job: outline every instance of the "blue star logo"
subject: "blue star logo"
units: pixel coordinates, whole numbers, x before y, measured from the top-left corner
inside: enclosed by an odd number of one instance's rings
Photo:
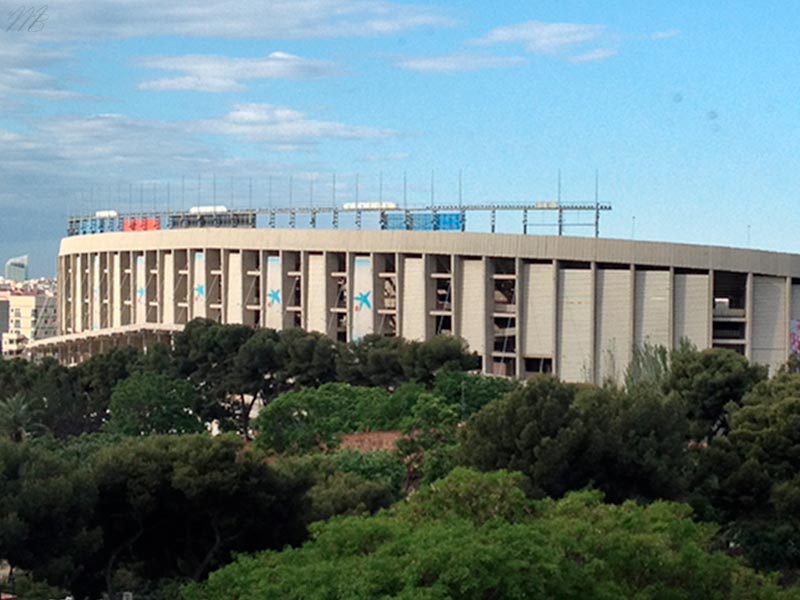
[[[268,306],[272,306],[274,304],[281,304],[280,295],[280,289],[269,290],[268,297]]]
[[[372,307],[371,302],[369,298],[371,291],[359,293],[355,298],[355,300],[358,304],[355,308],[356,311],[366,309],[371,311]]]
[[[205,293],[205,288],[204,284],[200,284],[196,286],[195,286],[194,290],[195,294],[198,298],[204,297]]]

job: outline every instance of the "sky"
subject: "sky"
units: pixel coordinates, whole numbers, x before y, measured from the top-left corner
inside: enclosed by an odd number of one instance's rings
[[[32,275],[51,275],[68,215],[107,209],[172,209],[210,202],[238,207],[354,201],[402,201],[405,176],[408,204],[450,203],[463,203],[527,203],[556,200],[560,173],[562,202],[594,202],[596,173],[601,200],[614,206],[601,220],[601,236],[797,251],[800,118],[800,32],[796,2],[686,1],[673,2],[537,0],[406,2],[395,0],[291,0],[164,2],[152,0],[62,1],[32,8],[0,0],[0,189],[0,260],[29,253]],[[519,219],[507,218],[499,226],[510,232],[520,230]],[[591,235],[591,228],[568,228],[566,234]]]

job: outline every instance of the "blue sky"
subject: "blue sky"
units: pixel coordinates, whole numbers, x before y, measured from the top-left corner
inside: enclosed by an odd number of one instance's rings
[[[273,178],[273,203],[287,203],[289,175],[293,178],[294,203],[315,202],[330,203],[332,172],[337,174],[337,199],[352,200],[358,173],[360,200],[377,199],[379,177],[382,172],[384,200],[400,200],[404,172],[408,174],[410,203],[426,203],[433,171],[437,203],[456,199],[461,170],[465,202],[554,200],[560,170],[564,201],[592,201],[595,170],[600,172],[601,199],[614,205],[602,220],[602,236],[794,250],[800,173],[800,67],[796,58],[800,40],[795,2],[505,2],[413,3],[385,0],[283,0],[260,2],[170,4],[149,0],[94,3],[68,0],[49,7],[34,27],[10,27],[13,5],[0,5],[5,20],[0,43],[0,259],[28,252],[34,274],[51,274],[67,214],[106,208],[126,209],[131,188],[138,208],[140,187],[146,208],[167,206],[166,185],[170,184],[172,208],[179,206],[182,177],[189,205],[201,177],[205,202],[215,175],[219,199],[246,206],[251,177],[256,205],[265,205],[269,176]]]

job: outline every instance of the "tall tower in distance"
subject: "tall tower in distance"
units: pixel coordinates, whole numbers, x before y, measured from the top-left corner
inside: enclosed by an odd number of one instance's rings
[[[28,264],[29,258],[27,254],[23,256],[15,257],[8,260],[5,264],[5,279],[12,281],[16,283],[21,283],[27,280],[28,276]]]

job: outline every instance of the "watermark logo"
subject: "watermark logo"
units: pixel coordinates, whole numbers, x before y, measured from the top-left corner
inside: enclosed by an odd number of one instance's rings
[[[35,33],[43,30],[48,19],[48,5],[36,6],[23,5],[16,8],[7,13],[7,19],[5,27],[5,32],[28,32]]]

